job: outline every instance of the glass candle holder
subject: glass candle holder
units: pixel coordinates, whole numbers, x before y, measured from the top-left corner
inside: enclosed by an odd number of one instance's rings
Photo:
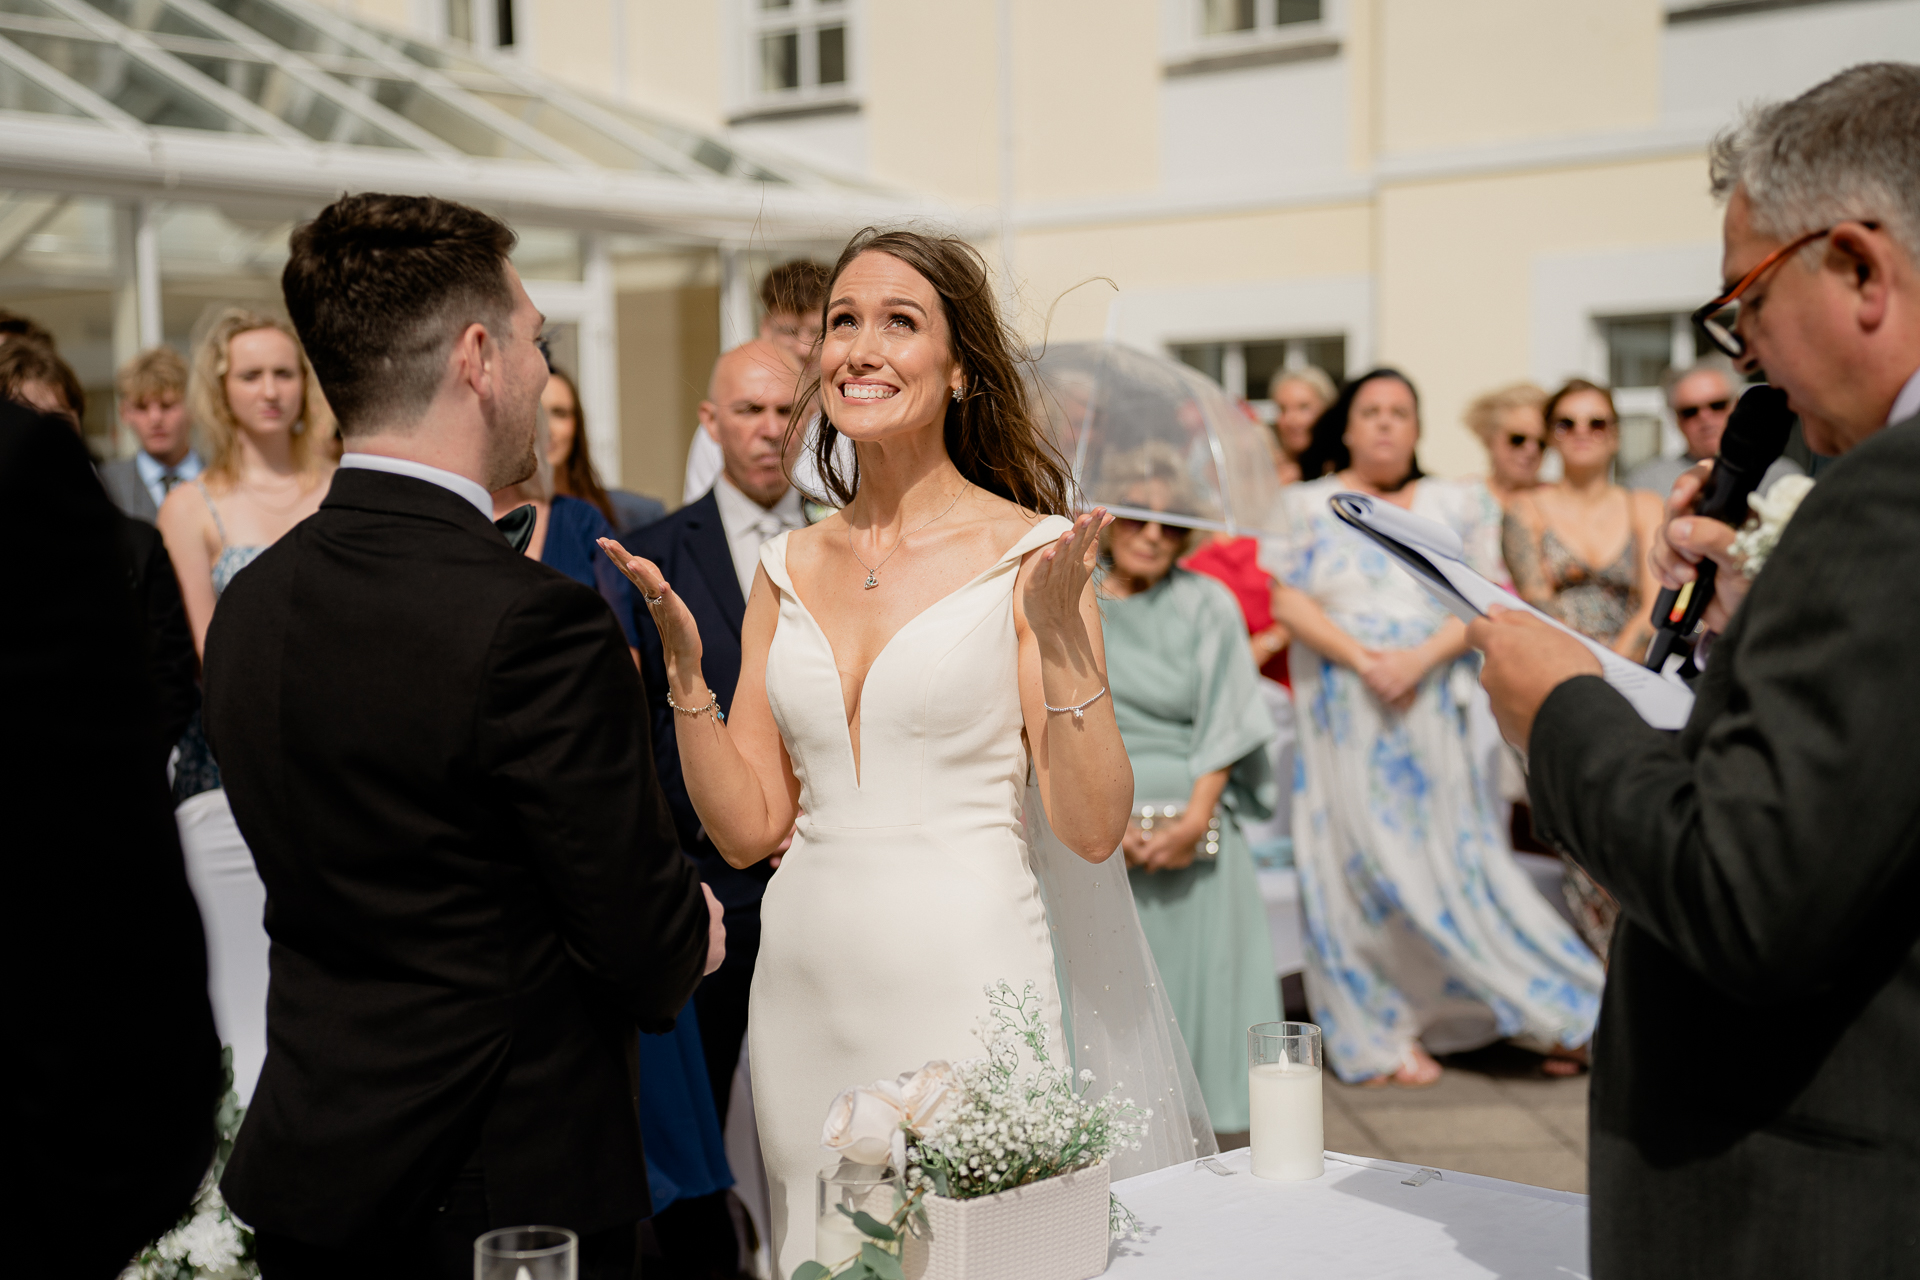
[[[1323,1101],[1322,1096],[1323,1059],[1321,1029],[1313,1024],[1280,1022],[1253,1025],[1248,1031],[1251,1171],[1256,1177],[1286,1181],[1313,1180],[1324,1173]]]
[[[520,1226],[499,1229],[482,1234],[474,1243],[474,1280],[577,1280],[578,1256],[578,1236],[565,1228],[541,1226]]]
[[[862,1244],[870,1239],[855,1226],[849,1214],[863,1210],[884,1224],[895,1208],[895,1186],[886,1168],[844,1162],[821,1170],[817,1176],[816,1216],[814,1260],[833,1269],[860,1253]]]

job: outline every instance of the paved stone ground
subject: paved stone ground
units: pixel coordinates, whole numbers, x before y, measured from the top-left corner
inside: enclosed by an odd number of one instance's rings
[[[1330,1150],[1466,1172],[1584,1194],[1587,1189],[1587,1076],[1559,1079],[1541,1076],[1538,1056],[1507,1046],[1498,1046],[1441,1060],[1446,1069],[1438,1083],[1423,1090],[1343,1085],[1329,1071],[1324,1098],[1325,1145]],[[1244,1135],[1222,1135],[1224,1146],[1245,1145]]]

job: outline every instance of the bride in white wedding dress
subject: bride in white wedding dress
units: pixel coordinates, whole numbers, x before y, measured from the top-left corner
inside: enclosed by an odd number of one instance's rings
[[[819,1144],[828,1105],[840,1090],[941,1059],[977,1057],[988,982],[1033,983],[1061,1053],[1157,1112],[1147,1151],[1118,1170],[1135,1173],[1213,1150],[1211,1133],[1151,964],[1116,856],[1132,798],[1132,775],[1107,695],[1099,616],[1091,584],[1101,511],[1069,520],[1069,479],[1040,433],[977,254],[959,240],[865,231],[843,252],[828,293],[819,386],[805,392],[790,421],[805,424],[813,395],[824,418],[814,453],[840,512],[765,544],[744,619],[740,684],[724,722],[701,675],[698,628],[654,565],[603,544],[644,593],[661,633],[684,777],[708,836],[731,864],[744,867],[772,854],[798,822],[794,841],[768,888],[748,1023],[754,1099],[772,1194],[778,1275],[812,1256],[814,1176],[830,1160]],[[841,433],[855,442],[855,474],[839,473],[832,446]]]

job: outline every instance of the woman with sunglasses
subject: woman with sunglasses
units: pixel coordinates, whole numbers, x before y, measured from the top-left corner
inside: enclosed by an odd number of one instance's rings
[[[1547,400],[1545,410],[1554,448],[1563,460],[1563,479],[1517,498],[1509,504],[1503,528],[1503,551],[1517,594],[1572,628],[1633,660],[1642,657],[1653,632],[1648,614],[1658,590],[1647,554],[1658,535],[1664,513],[1660,496],[1612,483],[1611,468],[1620,445],[1617,418],[1610,392],[1592,382],[1574,378]],[[1587,942],[1605,960],[1619,905],[1570,859],[1566,863],[1565,893]]]
[[[1281,491],[1288,535],[1267,545],[1268,566],[1279,580],[1274,613],[1292,631],[1291,670],[1299,714],[1293,832],[1308,934],[1306,988],[1332,1066],[1342,1079],[1425,1087],[1441,1075],[1432,1053],[1465,1051],[1504,1037],[1547,1055],[1574,1056],[1592,1035],[1603,972],[1593,956],[1540,894],[1513,858],[1472,749],[1470,709],[1482,696],[1461,625],[1395,563],[1332,514],[1327,499],[1342,491],[1356,491],[1443,524],[1460,537],[1473,567],[1497,577],[1499,509],[1480,485],[1422,478],[1415,456],[1420,424],[1415,388],[1397,370],[1377,369],[1351,382],[1320,422],[1303,468],[1325,457],[1335,473]]]
[[[1108,460],[1101,490],[1135,514],[1117,517],[1102,536],[1100,607],[1114,711],[1133,773],[1135,817],[1122,842],[1135,904],[1217,1132],[1243,1134],[1250,1124],[1244,1029],[1281,1017],[1271,940],[1249,845],[1240,823],[1270,817],[1277,792],[1267,747],[1276,731],[1259,686],[1240,606],[1221,583],[1175,563],[1196,537],[1181,520],[1201,513],[1182,455],[1166,444],[1152,443]],[[1142,517],[1166,511],[1165,523]]]
[[[1484,483],[1489,494],[1504,511],[1516,494],[1534,489],[1539,484],[1539,473],[1547,445],[1543,407],[1547,393],[1530,382],[1519,382],[1481,395],[1470,403],[1465,414],[1465,422],[1487,449],[1491,466]]]

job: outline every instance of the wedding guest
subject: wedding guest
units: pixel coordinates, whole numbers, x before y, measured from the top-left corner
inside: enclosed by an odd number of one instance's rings
[[[1166,523],[1117,517],[1105,534],[1100,606],[1112,700],[1134,779],[1134,814],[1150,805],[1162,814],[1148,830],[1131,823],[1122,842],[1137,910],[1217,1132],[1241,1134],[1250,1128],[1245,1037],[1247,1026],[1281,1017],[1270,932],[1241,821],[1271,815],[1276,789],[1267,752],[1275,728],[1259,695],[1240,610],[1220,583],[1175,564],[1194,534],[1177,520],[1199,509],[1182,457],[1170,447],[1151,445],[1111,460],[1103,491],[1124,494],[1124,506],[1171,514]]]
[[[0,631],[0,663],[8,672],[9,731],[0,758],[7,800],[8,890],[14,901],[0,964],[19,977],[9,992],[8,1144],[21,1163],[7,1209],[9,1265],[25,1275],[101,1278],[118,1275],[141,1245],[170,1229],[191,1202],[212,1158],[222,1070],[207,992],[206,952],[193,899],[185,880],[162,761],[153,751],[154,709],[138,604],[129,594],[122,539],[127,519],[109,502],[67,414],[43,415],[0,396],[0,507],[21,531],[58,534],[57,553],[9,556],[3,590],[19,610]]]
[[[784,532],[806,527],[800,498],[786,478],[797,443],[787,439],[800,364],[786,348],[758,338],[719,357],[699,411],[703,429],[721,445],[724,469],[707,493],[622,544],[654,563],[671,581],[701,628],[703,670],[723,712],[730,711],[739,677],[746,602],[764,543]],[[695,992],[709,1091],[723,1126],[747,1027],[748,1000],[759,950],[761,900],[780,855],[745,868],[732,867],[713,845],[692,806],[681,765],[659,630],[648,610],[638,611],[642,672],[651,710],[655,764],[685,850],[726,911],[728,958]],[[679,1204],[654,1220],[663,1251],[684,1269],[708,1259],[712,1267],[734,1254],[734,1231],[725,1203],[717,1200]]]
[[[1306,990],[1333,1069],[1345,1080],[1385,1079],[1410,1088],[1433,1084],[1441,1073],[1433,1054],[1471,1049],[1505,1036],[1547,1055],[1575,1056],[1592,1034],[1602,976],[1598,962],[1517,867],[1476,770],[1467,732],[1474,665],[1466,653],[1463,627],[1390,559],[1333,515],[1326,500],[1337,492],[1356,491],[1444,524],[1461,538],[1473,568],[1498,574],[1498,509],[1481,486],[1423,478],[1418,466],[1419,404],[1412,384],[1398,371],[1378,368],[1350,382],[1319,422],[1307,457],[1327,457],[1335,473],[1282,490],[1287,535],[1267,545],[1268,564],[1280,581],[1277,615],[1295,637],[1290,650],[1303,790],[1294,797],[1294,848],[1307,924]]]
[[[555,366],[542,397],[549,440],[546,456],[553,478],[553,493],[578,499],[594,506],[616,531],[643,527],[665,514],[665,506],[659,500],[624,489],[605,489],[592,460],[584,412],[573,375]]]
[[[1575,378],[1547,399],[1544,408],[1563,467],[1563,479],[1515,497],[1508,505],[1503,527],[1503,555],[1519,596],[1573,628],[1636,661],[1644,653],[1654,631],[1648,614],[1658,590],[1646,552],[1656,539],[1663,516],[1661,499],[1648,492],[1612,484],[1609,477],[1619,445],[1618,426],[1610,393],[1591,382]],[[1574,861],[1566,858],[1564,891],[1586,942],[1605,962],[1619,904]]]
[[[158,525],[171,558],[197,652],[204,656],[206,635],[217,605],[234,578],[270,545],[318,508],[333,470],[315,454],[314,442],[332,423],[297,340],[283,320],[232,307],[219,314],[195,351],[188,381],[188,404],[210,447],[203,473],[173,488],[161,505]],[[244,1104],[250,1096],[265,1056],[269,941],[261,918],[266,893],[235,818],[201,725],[195,720],[183,736],[174,775],[174,792],[189,876],[207,923],[211,986],[221,1038],[233,1048],[234,1084]]]
[[[77,375],[50,345],[22,337],[0,346],[0,396],[37,412],[65,418],[78,430],[84,416],[85,396]]]
[[[487,214],[433,197],[347,195],[295,230],[282,288],[349,446],[325,503],[230,585],[206,639],[207,726],[270,895],[273,1043],[221,1187],[234,1211],[254,1228],[262,1273],[275,1277],[471,1277],[475,1237],[496,1226],[546,1222],[578,1233],[581,1280],[627,1280],[649,1199],[630,1059],[633,1030],[665,1031],[724,944],[719,919],[678,850],[650,765],[643,693],[621,630],[596,592],[514,551],[491,519],[491,495],[534,470],[539,399],[549,376],[538,341],[543,321],[508,260],[514,233]]]
[[[737,1250],[724,1192],[734,1182],[724,1152],[720,1118],[708,1083],[700,1024],[693,1002],[686,1003],[667,1032],[637,1035],[639,1078],[638,1103],[654,1232],[670,1263],[702,1278],[710,1270],[732,1272]],[[554,492],[558,476],[553,459],[565,456],[551,445],[551,409],[536,423],[534,475],[492,494],[493,516],[514,543],[509,514],[525,507],[523,555],[548,565],[602,595],[638,661],[637,598],[629,581],[598,550],[598,540],[615,535],[601,510],[576,497]],[[552,405],[555,385],[571,388],[560,373],[550,372],[542,408]]]
[[[1725,202],[1723,292],[1705,307],[1711,340],[1788,395],[1815,453],[1832,459],[1755,577],[1730,550],[1734,529],[1691,514],[1700,480],[1682,478],[1655,554],[1663,587],[1682,587],[1710,557],[1719,573],[1704,623],[1716,633],[1689,723],[1677,738],[1646,725],[1577,642],[1517,612],[1474,624],[1472,640],[1487,653],[1484,677],[1509,740],[1529,747],[1530,789],[1540,829],[1614,890],[1622,905],[1596,1050],[1591,1115],[1592,1274],[1598,1280],[1673,1280],[1710,1275],[1914,1276],[1917,1266],[1915,1207],[1920,1197],[1920,909],[1920,806],[1913,727],[1920,719],[1920,597],[1903,586],[1920,577],[1920,67],[1884,62],[1853,67],[1789,102],[1754,108],[1709,150],[1713,193]],[[1793,1009],[1791,1041],[1742,1055],[1738,1071],[1701,1069],[1754,1037],[1758,1012]]]
[[[1317,367],[1308,365],[1297,369],[1282,369],[1273,375],[1269,390],[1276,409],[1274,428],[1280,455],[1277,465],[1278,478],[1282,485],[1298,482],[1302,477],[1300,458],[1311,442],[1314,424],[1336,397],[1336,389],[1331,378]]]
[[[1639,464],[1622,482],[1629,488],[1649,491],[1664,501],[1679,477],[1701,462],[1718,456],[1720,439],[1744,385],[1725,358],[1715,353],[1684,369],[1669,373],[1664,380],[1668,405],[1687,445],[1680,457],[1656,457]],[[1783,475],[1804,474],[1802,466],[1788,455],[1775,460],[1763,475],[1758,490],[1763,493]],[[1790,440],[1789,453],[1797,447]]]
[[[102,481],[118,506],[129,515],[156,523],[160,506],[176,485],[196,479],[204,467],[191,438],[191,423],[186,409],[187,367],[174,350],[161,346],[139,353],[120,368],[115,381],[118,418],[134,433],[140,447],[133,457],[105,462],[99,469]]]
[[[39,343],[51,349],[57,349],[57,344],[53,334],[38,322],[27,316],[0,307],[0,346],[14,338],[25,338]]]
[[[1490,468],[1483,482],[1488,492],[1504,512],[1515,495],[1532,490],[1538,485],[1540,468],[1548,446],[1543,408],[1547,393],[1530,382],[1519,382],[1482,394],[1469,403],[1464,420],[1487,450]]]
[[[821,320],[829,279],[827,267],[808,259],[798,259],[775,266],[762,281],[759,296],[763,312],[757,338],[781,348],[801,369],[800,382],[819,375]],[[689,504],[705,493],[723,471],[723,457],[719,442],[705,426],[695,430],[689,451],[682,501]],[[804,453],[796,458],[802,470],[801,488],[826,495]],[[852,464],[850,452],[841,460],[844,467]]]

